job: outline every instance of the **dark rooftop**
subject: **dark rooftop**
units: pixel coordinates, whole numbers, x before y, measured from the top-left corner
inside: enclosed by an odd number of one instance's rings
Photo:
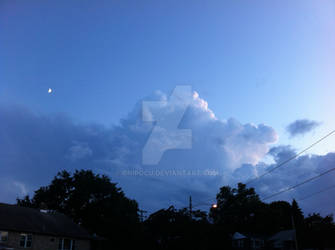
[[[86,230],[82,228],[65,215],[58,213],[42,212],[37,209],[22,207],[0,203],[0,230],[16,231],[21,232],[28,232],[33,233],[50,235],[67,237],[76,238],[92,238],[90,234]]]

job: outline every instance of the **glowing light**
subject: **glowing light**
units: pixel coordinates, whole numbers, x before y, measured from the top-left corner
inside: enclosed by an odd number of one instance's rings
[[[216,209],[217,208],[217,204],[213,204],[212,207],[212,208]]]
[[[48,90],[49,95],[51,93],[52,93],[53,90],[50,88]]]

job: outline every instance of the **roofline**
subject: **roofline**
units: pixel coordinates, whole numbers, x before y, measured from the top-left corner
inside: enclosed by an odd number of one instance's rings
[[[2,227],[1,226],[0,231],[6,230],[5,231],[11,232],[24,233],[28,233],[40,235],[47,236],[64,237],[65,237],[76,239],[80,239],[93,240],[96,238],[92,236],[82,236],[64,235],[52,233],[45,232],[45,233],[37,231],[35,231],[23,230],[10,228]]]

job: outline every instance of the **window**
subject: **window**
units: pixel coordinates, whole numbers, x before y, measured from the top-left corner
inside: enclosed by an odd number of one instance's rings
[[[75,250],[75,240],[68,239],[64,238],[60,238],[59,241],[59,243],[58,250]]]
[[[25,248],[30,248],[32,245],[32,235],[30,234],[21,234],[20,237],[20,247]]]
[[[243,248],[244,246],[244,240],[243,239],[239,239],[238,242],[238,246],[239,248]]]
[[[261,240],[255,240],[255,246],[256,248],[260,248],[262,244],[261,245]]]
[[[0,231],[0,241],[3,242],[8,240],[8,232],[2,231]]]

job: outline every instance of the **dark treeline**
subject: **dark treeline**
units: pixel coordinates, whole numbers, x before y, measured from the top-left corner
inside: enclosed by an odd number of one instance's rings
[[[152,214],[144,221],[140,221],[138,203],[126,197],[122,190],[106,176],[97,175],[88,170],[81,170],[71,174],[65,170],[57,174],[50,185],[37,189],[32,198],[28,196],[17,200],[17,205],[41,209],[54,210],[65,214],[85,228],[93,235],[97,235],[103,239],[96,242],[96,249],[122,249],[135,249],[139,248],[152,249],[230,249],[232,245],[231,238],[234,232],[258,234],[268,236],[279,231],[292,229],[294,224],[297,234],[298,249],[314,248],[321,249],[335,247],[335,228],[332,215],[324,217],[318,214],[312,214],[305,217],[295,200],[290,203],[283,201],[277,201],[269,204],[261,201],[254,189],[240,183],[236,189],[226,186],[222,187],[217,195],[217,207],[209,209],[208,213],[199,210],[193,211],[186,209],[176,209],[172,206],[158,211]]]

